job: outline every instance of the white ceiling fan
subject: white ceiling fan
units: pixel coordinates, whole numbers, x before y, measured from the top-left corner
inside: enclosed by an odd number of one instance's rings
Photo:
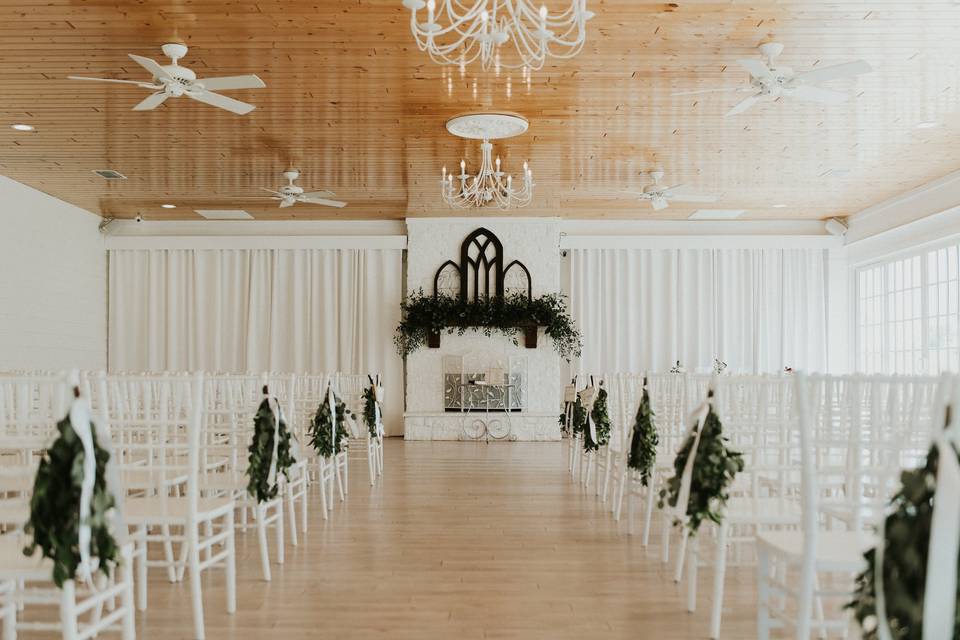
[[[329,199],[336,194],[330,191],[324,191],[304,192],[303,188],[293,183],[301,176],[298,170],[292,169],[283,173],[284,177],[288,180],[288,184],[281,187],[277,191],[265,188],[263,190],[274,194],[272,199],[280,201],[280,208],[290,207],[297,203],[306,203],[341,208],[348,203]]]
[[[711,195],[699,195],[686,192],[683,184],[670,187],[663,186],[660,182],[664,174],[662,170],[657,170],[650,173],[653,183],[644,187],[642,192],[628,192],[642,200],[649,201],[656,212],[668,207],[670,202],[709,203],[716,201],[716,197]]]
[[[866,61],[861,60],[795,73],[790,67],[776,66],[776,58],[782,53],[784,46],[779,43],[772,42],[759,45],[759,49],[766,62],[756,59],[742,59],[737,62],[751,74],[750,87],[734,87],[683,92],[677,92],[672,95],[689,95],[730,91],[753,93],[731,108],[725,115],[730,116],[742,113],[761,101],[773,101],[780,97],[785,97],[823,104],[832,105],[843,103],[848,99],[849,95],[843,92],[818,86],[821,83],[871,72],[872,68]]]
[[[116,79],[75,76],[68,76],[68,79],[129,84],[152,90],[152,94],[135,106],[133,110],[141,111],[155,109],[164,102],[167,98],[185,96],[206,104],[224,109],[240,115],[248,114],[256,106],[213,92],[218,90],[261,88],[267,86],[257,75],[246,75],[198,79],[193,71],[178,64],[178,60],[186,55],[188,48],[182,44],[164,44],[162,48],[163,53],[171,59],[171,64],[161,65],[152,59],[128,53],[130,58],[153,75],[150,82]]]

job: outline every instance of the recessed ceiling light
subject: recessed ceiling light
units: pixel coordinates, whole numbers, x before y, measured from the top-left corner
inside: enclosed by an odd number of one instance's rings
[[[168,209],[172,209],[176,208],[176,205],[167,203],[163,204],[160,204],[161,208]]]
[[[774,207],[772,208],[786,208],[787,206],[786,204],[778,203],[778,204],[771,205]]]
[[[938,127],[940,123],[936,121],[923,121],[916,124],[915,127],[917,129],[930,129]]]
[[[699,209],[690,215],[688,219],[695,220],[727,220],[734,219],[745,213],[745,210],[708,209],[707,209]]]
[[[34,126],[27,124],[19,123],[10,125],[12,129],[25,132],[32,131],[36,128]]]

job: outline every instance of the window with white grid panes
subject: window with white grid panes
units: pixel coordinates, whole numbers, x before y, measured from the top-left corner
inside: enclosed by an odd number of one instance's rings
[[[870,373],[926,374],[960,370],[960,265],[958,261],[958,243],[948,245],[858,268],[855,273],[856,329],[856,364],[859,371]]]

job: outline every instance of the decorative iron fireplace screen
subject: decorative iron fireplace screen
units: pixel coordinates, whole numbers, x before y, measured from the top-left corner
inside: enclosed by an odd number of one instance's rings
[[[516,372],[505,375],[499,384],[488,384],[483,373],[444,373],[444,410],[449,412],[519,412],[525,408],[525,398],[522,373]]]

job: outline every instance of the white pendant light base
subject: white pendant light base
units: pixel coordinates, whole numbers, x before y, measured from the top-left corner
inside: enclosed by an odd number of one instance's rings
[[[474,113],[458,115],[447,121],[446,126],[449,133],[462,138],[484,140],[493,140],[513,137],[525,133],[528,128],[528,121],[521,116],[514,114],[486,112],[488,113]]]

